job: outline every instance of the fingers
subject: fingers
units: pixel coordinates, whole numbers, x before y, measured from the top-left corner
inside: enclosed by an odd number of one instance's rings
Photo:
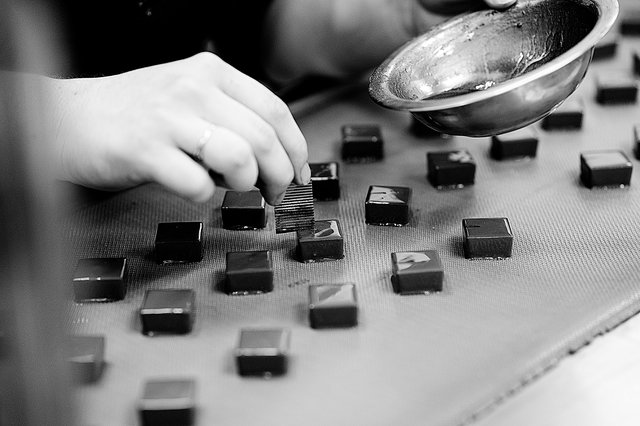
[[[151,178],[168,189],[174,192],[198,202],[202,202],[208,200],[213,194],[215,189],[215,185],[204,168],[199,165],[188,156],[182,152],[172,147],[166,146],[155,152],[153,166],[151,170]]]
[[[221,62],[217,64],[223,71],[212,75],[216,80],[221,90],[229,96],[256,114],[273,129],[292,166],[296,183],[308,183],[310,174],[307,162],[308,156],[306,141],[286,104],[260,83],[253,79],[239,72],[226,63]]]
[[[215,123],[239,135],[248,142],[257,163],[261,182],[260,188],[264,195],[266,200],[271,204],[277,203],[295,177],[294,166],[272,126],[256,113],[240,103],[221,92],[219,96],[212,97],[215,101],[210,102],[206,109],[208,113],[207,120]]]
[[[511,6],[516,3],[517,0],[485,0],[486,3],[489,7],[497,9],[503,9]]]
[[[176,120],[174,139],[178,142],[178,146],[185,151],[193,155],[199,155],[205,165],[223,176],[226,183],[233,189],[240,191],[248,191],[255,187],[258,176],[258,165],[252,147],[243,137],[221,125],[214,125],[202,119],[184,117]],[[202,169],[192,159],[192,163]]]

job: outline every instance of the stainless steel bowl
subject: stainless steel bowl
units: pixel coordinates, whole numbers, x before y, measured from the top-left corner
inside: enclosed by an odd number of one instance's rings
[[[619,7],[616,0],[521,0],[506,11],[484,10],[455,17],[408,42],[393,53],[373,72],[369,82],[369,94],[377,104],[395,110],[410,111],[419,121],[442,133],[478,137],[498,134],[518,129],[543,118],[563,102],[578,86],[583,79],[591,61],[594,46],[611,28],[618,14]]]

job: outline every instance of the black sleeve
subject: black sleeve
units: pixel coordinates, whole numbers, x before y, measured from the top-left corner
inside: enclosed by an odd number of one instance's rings
[[[60,17],[68,49],[71,76],[93,76],[114,74],[146,66],[182,59],[202,51],[212,44],[223,59],[242,71],[260,79],[265,78],[260,63],[260,45],[264,16],[270,4],[271,0],[217,2],[213,0],[53,0]]]

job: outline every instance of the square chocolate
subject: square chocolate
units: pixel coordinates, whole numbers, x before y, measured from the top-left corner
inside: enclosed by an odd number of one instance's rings
[[[71,371],[75,382],[86,384],[96,382],[100,377],[102,373],[104,364],[105,338],[103,335],[75,335],[70,337],[70,353],[68,358],[71,365]]]
[[[339,221],[334,219],[316,221],[313,230],[306,230],[297,232],[298,246],[298,254],[301,261],[306,262],[317,262],[341,259],[344,257],[344,240]]]
[[[640,50],[636,50],[633,54],[633,66],[634,72],[636,76],[640,76]]]
[[[77,302],[101,302],[122,300],[126,294],[125,279],[127,267],[127,258],[85,258],[79,260],[74,273],[73,280],[74,300]]]
[[[155,245],[156,256],[157,262],[162,264],[175,263],[195,262],[202,260],[202,236],[203,226],[202,222],[167,222],[158,224]]]
[[[245,328],[241,329],[239,342],[235,352],[236,363],[238,372],[241,376],[264,376],[281,375],[285,374],[287,370],[289,346],[290,346],[290,330],[281,328],[273,329],[261,329]]]
[[[531,127],[526,127],[518,130],[498,135],[492,136],[492,143],[490,151],[491,157],[497,160],[501,160],[517,158],[535,157],[537,152],[538,140],[538,136]]]
[[[310,182],[304,185],[291,184],[286,191],[282,202],[278,205],[274,206],[275,226],[277,234],[282,233],[294,232],[305,229],[312,229],[315,216],[315,212],[313,200],[313,184]]]
[[[401,226],[406,225],[409,221],[409,204],[411,196],[411,189],[407,187],[371,185],[369,188],[365,203],[365,216],[367,224],[387,226]]]
[[[584,101],[580,98],[569,98],[547,116],[542,119],[541,127],[546,130],[550,130],[563,129],[567,130],[572,129],[579,129],[582,127],[584,111]]]
[[[352,327],[357,325],[358,321],[358,308],[355,285],[351,283],[343,284],[318,284],[309,286],[309,318],[311,327],[316,329],[323,328],[331,328]]]
[[[342,134],[342,159],[348,162],[369,162],[381,160],[384,157],[383,142],[380,126],[376,125],[346,125],[341,128]]]
[[[629,185],[633,168],[632,164],[627,157],[622,151],[614,150],[594,150],[581,153],[580,159],[581,167],[580,179],[587,188],[599,187],[620,187]]]
[[[194,308],[195,302],[194,291],[189,289],[166,289],[162,290],[146,290],[142,306],[139,313],[142,325],[142,333],[151,336],[157,334],[185,334],[191,332],[195,314]]]
[[[613,58],[615,55],[617,50],[619,35],[615,30],[610,30],[594,47],[592,60],[597,61],[597,60]]]
[[[257,294],[269,292],[273,290],[273,271],[271,255],[271,251],[241,251],[239,252],[228,252],[226,256],[226,278],[225,289],[227,293],[235,295]]]
[[[629,74],[624,72],[599,73],[596,81],[597,91],[596,99],[599,104],[628,104],[637,102],[638,86],[636,80]]]
[[[640,160],[640,124],[636,124],[633,128],[633,141],[635,158],[639,160]]]
[[[138,405],[138,411],[143,426],[190,426],[194,424],[195,420],[195,380],[188,378],[164,378],[162,379],[155,379],[146,381],[143,392]]]
[[[510,257],[512,253],[513,239],[512,231],[509,222],[507,218],[469,218],[462,221],[464,236],[464,247],[465,257],[469,259],[497,259]]]
[[[620,18],[620,33],[624,35],[636,36],[640,35],[640,9],[634,9],[624,11]]]
[[[313,190],[313,198],[319,201],[325,201],[336,200],[340,198],[339,166],[337,162],[329,162],[327,163],[310,163],[311,179]]]
[[[427,152],[427,178],[434,187],[439,188],[461,187],[474,184],[475,177],[476,165],[470,153],[465,150],[460,150],[456,151],[449,151]]]
[[[428,250],[424,251],[412,251],[392,253],[392,283],[395,292],[404,295],[419,294],[423,294],[442,291],[443,286],[444,272],[442,264],[438,253],[434,250]]]
[[[223,228],[231,230],[254,230],[266,227],[266,214],[265,201],[258,189],[244,192],[240,191],[227,191],[224,198],[221,209]]]

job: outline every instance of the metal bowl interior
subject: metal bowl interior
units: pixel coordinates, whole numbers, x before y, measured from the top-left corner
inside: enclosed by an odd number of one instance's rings
[[[455,17],[407,43],[387,58],[371,75],[368,92],[374,101],[387,108],[410,111],[429,126],[446,133],[479,136],[499,133],[521,127],[543,117],[560,104],[577,86],[584,76],[595,44],[608,32],[617,17],[618,5],[616,0],[521,0],[506,11],[484,10]],[[465,129],[465,121],[477,119],[473,108],[475,104],[492,113],[507,115],[483,126],[471,122]],[[546,80],[544,89],[534,96],[530,93],[508,94],[524,88],[530,92],[541,80]],[[509,111],[517,111],[512,121],[508,120]],[[557,85],[559,90],[550,90],[548,85]],[[577,70],[569,69],[577,62]],[[444,120],[438,115],[444,111]]]

